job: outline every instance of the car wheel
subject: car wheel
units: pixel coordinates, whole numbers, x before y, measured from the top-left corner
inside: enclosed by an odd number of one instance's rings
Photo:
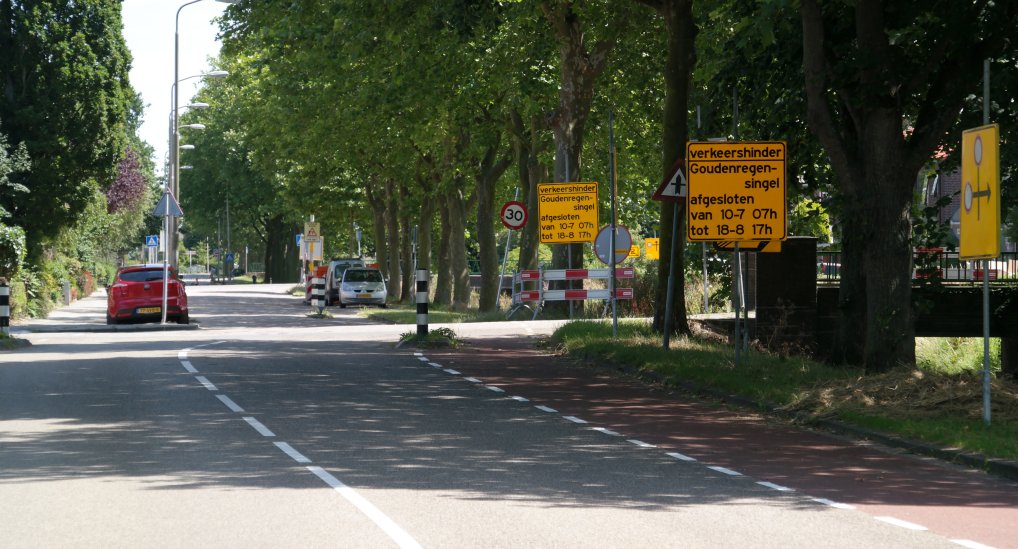
[[[383,304],[380,304],[380,308],[385,309],[389,308],[387,307],[389,306],[385,303],[381,303]]]
[[[340,300],[339,301],[339,307],[341,308],[345,308],[348,306]]]
[[[106,324],[109,325],[113,325],[117,324],[117,320],[113,317],[107,313],[106,318]]]
[[[180,324],[188,324],[189,322],[189,313],[186,312],[178,316],[177,323]]]

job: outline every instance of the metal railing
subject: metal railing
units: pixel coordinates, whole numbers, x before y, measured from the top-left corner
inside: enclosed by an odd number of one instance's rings
[[[913,251],[913,280],[924,282],[934,281],[946,284],[981,284],[983,275],[982,261],[961,261],[956,251],[951,252],[938,248],[932,249],[918,249]],[[1018,252],[1002,252],[998,258],[990,261],[990,284],[1012,285],[1018,283]],[[841,251],[817,251],[817,281],[823,283],[838,283],[841,275]]]

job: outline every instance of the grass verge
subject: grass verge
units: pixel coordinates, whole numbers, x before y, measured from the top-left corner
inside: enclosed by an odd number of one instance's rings
[[[466,311],[454,311],[446,307],[430,305],[428,312],[428,324],[441,324],[473,322],[501,321],[505,320],[503,311],[495,311],[488,313],[480,313],[475,309],[470,309]],[[390,304],[387,309],[362,308],[358,315],[395,324],[417,324],[416,309],[415,304]]]
[[[660,335],[653,332],[648,323],[641,321],[621,321],[617,338],[611,338],[611,323],[583,321],[565,324],[551,338],[570,356],[586,361],[617,366],[653,375],[667,385],[691,384],[768,405],[807,419],[832,418],[864,427],[923,441],[937,446],[957,448],[1003,459],[1018,459],[1018,384],[1002,379],[993,379],[992,395],[993,422],[988,428],[982,424],[982,384],[971,368],[957,365],[970,363],[972,351],[958,352],[957,356],[968,357],[928,371],[903,369],[873,376],[864,376],[862,370],[833,367],[801,357],[789,357],[753,350],[741,354],[737,367],[732,346],[704,337],[673,338],[670,351],[662,348]],[[956,347],[972,346],[972,342],[948,342]],[[945,362],[929,358],[940,366]],[[934,346],[934,354],[943,352]]]

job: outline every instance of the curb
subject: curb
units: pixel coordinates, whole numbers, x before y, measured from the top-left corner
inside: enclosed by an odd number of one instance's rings
[[[51,325],[19,326],[12,330],[12,335],[23,333],[68,333],[81,332],[96,333],[164,331],[197,330],[202,328],[197,322],[184,325],[176,324],[102,325]]]

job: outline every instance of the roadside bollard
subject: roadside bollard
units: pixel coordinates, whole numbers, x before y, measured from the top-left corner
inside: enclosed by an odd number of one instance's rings
[[[314,277],[312,280],[312,287],[311,298],[312,306],[317,307],[320,315],[323,311],[325,306],[325,277]]]
[[[428,336],[428,307],[429,291],[428,287],[429,275],[429,271],[425,269],[419,269],[416,273],[416,296],[417,322],[417,336]]]
[[[0,334],[9,335],[10,317],[10,309],[9,302],[10,288],[7,284],[5,279],[0,279]]]

